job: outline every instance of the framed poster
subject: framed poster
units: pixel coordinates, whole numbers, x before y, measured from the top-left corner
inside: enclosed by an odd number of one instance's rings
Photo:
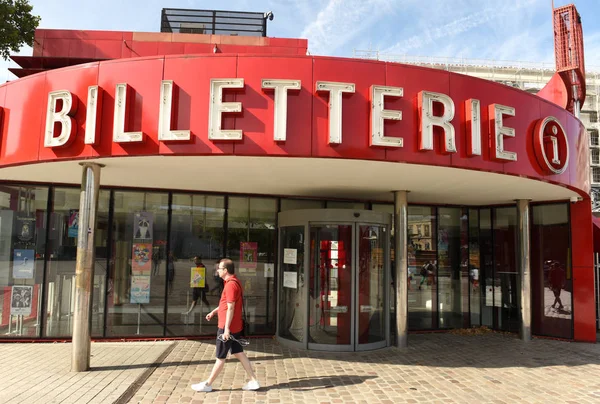
[[[77,238],[78,236],[78,231],[79,211],[77,210],[70,210],[69,212],[68,223],[68,237],[73,238]]]
[[[13,278],[18,279],[32,279],[34,275],[35,251],[31,249],[15,249],[13,253]]]
[[[240,262],[239,266],[242,268],[256,269],[257,265],[257,251],[258,247],[256,242],[240,242]]]
[[[16,217],[16,236],[19,241],[28,242],[32,241],[35,235],[35,217],[21,216]]]
[[[19,285],[13,285],[11,292],[11,304],[10,315],[22,315],[27,316],[31,315],[32,307],[33,290],[33,286]]]
[[[153,214],[150,212],[142,211],[134,213],[133,234],[133,240],[153,240]]]
[[[132,276],[131,280],[130,299],[130,303],[139,304],[146,304],[150,302],[150,276]]]
[[[152,253],[152,244],[148,243],[134,243],[132,249],[132,275],[138,275],[149,276],[151,275]]]
[[[192,288],[204,288],[206,285],[206,268],[202,266],[202,267],[191,267],[190,286]]]

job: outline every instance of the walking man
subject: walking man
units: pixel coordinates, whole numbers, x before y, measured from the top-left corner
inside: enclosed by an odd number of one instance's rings
[[[206,318],[209,322],[216,313],[218,317],[218,327],[216,343],[216,361],[209,377],[206,381],[195,384],[191,386],[194,391],[208,392],[212,391],[212,384],[223,369],[229,350],[240,361],[250,379],[242,388],[244,390],[258,390],[260,386],[256,378],[249,360],[243,350],[243,346],[231,338],[239,339],[243,328],[242,315],[243,296],[241,283],[235,275],[235,270],[233,261],[228,258],[224,258],[219,263],[217,271],[220,277],[224,282],[224,287],[218,307],[206,315]]]

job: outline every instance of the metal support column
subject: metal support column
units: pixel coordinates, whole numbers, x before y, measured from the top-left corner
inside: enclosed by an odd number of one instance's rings
[[[518,263],[519,267],[520,283],[520,300],[521,304],[520,311],[521,316],[520,337],[522,341],[531,341],[531,281],[530,258],[530,224],[529,201],[520,199],[516,201],[517,203],[518,223],[519,259]]]
[[[89,370],[90,364],[91,338],[91,315],[95,257],[95,245],[96,219],[98,204],[101,165],[94,163],[80,163],[83,167],[80,202],[77,247],[76,268],[75,306],[73,319],[72,358],[72,364],[71,371],[80,372]]]
[[[408,289],[407,228],[408,216],[407,191],[394,191],[394,208],[395,246],[395,266],[394,270],[395,276],[396,302],[396,346],[400,348],[406,348],[408,344]]]

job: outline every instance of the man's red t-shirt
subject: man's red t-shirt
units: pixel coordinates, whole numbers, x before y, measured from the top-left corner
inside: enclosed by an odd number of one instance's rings
[[[235,275],[231,275],[228,279],[224,281],[224,287],[219,304],[218,311],[218,328],[224,329],[225,327],[227,310],[227,303],[235,302],[234,313],[230,326],[230,333],[236,333],[241,332],[243,328],[242,315],[242,290],[240,282]]]

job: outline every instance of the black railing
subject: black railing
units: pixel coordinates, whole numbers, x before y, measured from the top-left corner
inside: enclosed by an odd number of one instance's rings
[[[161,18],[161,32],[176,33],[215,34],[224,35],[259,36],[266,37],[267,33],[267,19],[272,20],[274,15],[270,12],[266,13],[210,10],[199,10],[185,9],[163,8]]]

